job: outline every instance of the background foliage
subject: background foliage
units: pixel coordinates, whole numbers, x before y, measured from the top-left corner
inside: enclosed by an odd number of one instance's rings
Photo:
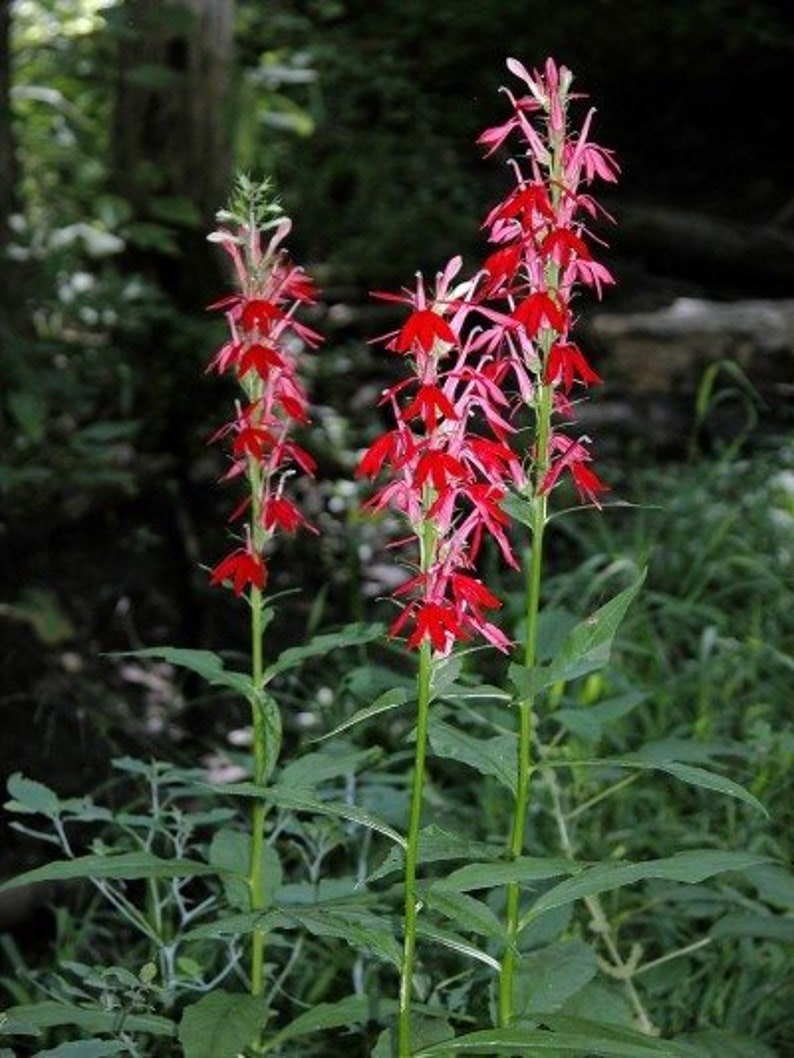
[[[3,285],[0,301],[0,694],[4,712],[3,765],[45,779],[65,795],[82,791],[87,777],[108,781],[108,757],[138,752],[191,762],[221,751],[225,767],[236,758],[225,737],[242,719],[170,668],[102,660],[99,653],[165,642],[234,648],[243,638],[226,600],[208,593],[203,569],[222,548],[224,502],[212,485],[221,468],[205,445],[227,394],[201,374],[217,334],[202,307],[228,281],[205,238],[215,206],[169,167],[139,128],[140,167],[120,178],[118,147],[122,76],[156,108],[187,73],[177,44],[145,62],[146,33],[190,41],[198,31],[185,4],[163,4],[159,26],[146,28],[144,3],[88,0],[17,0],[9,5],[10,129],[14,163],[1,173]],[[598,102],[600,139],[617,149],[625,170],[620,201],[690,209],[791,233],[793,164],[780,145],[787,114],[794,27],[789,3],[713,0],[660,5],[643,0],[457,3],[237,2],[233,46],[222,60],[229,77],[223,110],[197,108],[190,121],[221,124],[229,145],[216,168],[273,172],[295,224],[295,248],[330,291],[320,322],[333,338],[312,366],[316,422],[305,441],[320,461],[320,481],[304,500],[325,535],[284,548],[278,587],[302,586],[277,630],[287,644],[323,623],[372,615],[389,572],[376,556],[387,527],[361,523],[350,476],[356,452],[376,432],[371,410],[384,374],[362,340],[388,327],[366,302],[366,290],[407,282],[418,267],[431,272],[451,253],[479,254],[477,222],[504,179],[498,162],[482,165],[473,140],[497,114],[506,51],[532,65],[553,52]],[[767,430],[737,448],[724,436],[669,467],[639,445],[616,454],[610,476],[617,495],[650,507],[567,519],[558,537],[547,601],[564,613],[598,602],[614,578],[650,559],[649,583],[622,636],[618,667],[562,690],[574,737],[617,753],[655,742],[688,738],[765,802],[773,821],[763,824],[745,806],[661,779],[597,806],[578,830],[583,854],[604,840],[652,858],[709,841],[790,861],[792,735],[788,707],[794,633],[791,605],[794,467],[781,408],[763,413]],[[792,914],[791,884],[771,873],[752,890],[727,880],[715,889],[649,888],[611,906],[625,939],[649,936],[661,952],[733,915],[709,943],[648,973],[643,982],[654,1011],[669,1032],[711,1030],[716,1053],[729,1053],[718,1029],[745,1033],[742,1055],[787,1054],[793,1046],[786,936],[771,937],[760,918]],[[123,978],[94,980],[86,965],[118,955],[118,943],[90,896],[76,910],[60,910],[3,942],[6,987],[17,1001],[68,962],[68,987],[99,995],[147,988]],[[291,676],[280,690],[292,709],[287,740],[330,728],[398,680],[401,662],[378,653],[376,687],[347,659]],[[778,294],[781,288],[744,290],[741,279],[660,268],[617,236],[618,306],[657,301],[673,293]],[[296,835],[288,885],[351,854],[369,871],[371,851],[340,822]],[[445,762],[431,769],[434,819],[441,824],[471,810],[471,770]],[[309,1004],[339,996],[341,978],[370,971],[351,956],[333,956],[324,975],[292,983]],[[375,768],[366,780],[366,802],[399,824],[406,796],[395,774]],[[404,745],[406,726],[388,714],[353,753]],[[482,841],[497,833],[505,808],[497,783],[482,802]],[[627,693],[640,696],[619,724],[602,728],[598,706]],[[30,854],[15,835],[5,844],[3,874]],[[107,791],[120,803],[131,794],[116,775]],[[144,954],[133,948],[128,963],[137,974]],[[306,943],[328,957],[325,942],[313,935]],[[357,763],[339,781],[356,784]],[[541,804],[537,831],[550,832]],[[577,794],[595,795],[582,776]],[[210,959],[202,945],[189,958]]]

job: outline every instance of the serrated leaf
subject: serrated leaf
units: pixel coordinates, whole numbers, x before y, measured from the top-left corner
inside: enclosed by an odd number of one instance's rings
[[[128,1045],[118,1040],[90,1040],[76,1041],[63,1043],[53,1049],[38,1052],[35,1058],[105,1058],[105,1056],[121,1053],[129,1053]]]
[[[638,593],[645,579],[647,571],[643,571],[636,581],[602,606],[580,623],[565,637],[558,653],[547,666],[540,666],[530,669],[513,663],[509,670],[510,677],[521,697],[531,697],[539,691],[556,683],[569,681],[605,667],[609,662],[616,633],[630,605]]]
[[[7,1009],[4,1013],[8,1018],[23,1021],[39,1029],[45,1029],[68,1025],[73,1025],[87,1032],[94,1033],[116,1031],[119,1019],[118,1012],[104,1010],[99,1007],[86,1007],[50,1000],[37,1003],[20,1005]],[[160,1036],[170,1036],[176,1033],[176,1025],[166,1018],[147,1014],[129,1014],[124,1016],[124,1028],[129,1031],[149,1033]]]
[[[763,804],[751,793],[738,783],[726,777],[703,768],[676,762],[667,762],[648,765],[643,764],[637,766],[653,768],[667,773],[690,785],[723,794],[743,802],[769,818],[769,813]]]
[[[5,806],[8,810],[28,814],[42,814],[50,818],[54,818],[59,814],[60,804],[57,795],[45,785],[37,781],[29,779],[17,771],[8,779],[7,786],[8,791],[14,801]]]
[[[583,866],[563,859],[532,857],[522,857],[510,862],[489,862],[469,864],[456,870],[446,877],[433,883],[432,890],[460,892],[500,887],[513,882],[528,884],[553,878],[565,874],[574,874],[583,870]]]
[[[305,812],[345,819],[381,833],[397,844],[404,848],[406,844],[405,839],[387,823],[358,806],[332,802],[326,802],[305,796],[301,791],[292,791],[284,789],[279,786],[260,787],[252,783],[231,783],[222,785],[214,784],[205,784],[206,788],[220,795],[238,796],[260,798],[279,807],[298,812]]]
[[[592,948],[579,939],[554,943],[536,951],[522,953],[514,988],[514,1010],[517,1015],[549,1014],[556,1011],[595,977],[598,968],[596,955]]]
[[[224,916],[211,922],[202,924],[192,928],[181,935],[183,940],[191,940],[237,936],[243,936],[256,930],[266,932],[273,929],[294,928],[293,923],[277,911],[272,910],[265,912],[250,912]]]
[[[474,860],[490,858],[495,861],[501,859],[504,853],[504,846],[469,840],[432,824],[419,831],[417,862],[423,864],[459,859]],[[367,882],[378,880],[391,874],[402,870],[404,866],[404,856],[401,848],[392,848],[382,863],[367,878]]]
[[[422,894],[422,901],[433,910],[454,922],[459,929],[473,932],[492,939],[503,941],[505,936],[505,926],[491,909],[481,901],[462,893],[427,888]]]
[[[282,769],[278,777],[279,785],[293,789],[301,789],[312,790],[321,783],[330,779],[353,775],[374,762],[382,754],[378,746],[366,750],[343,748],[336,746],[330,746],[298,758]]]
[[[161,660],[196,673],[213,686],[224,686],[250,699],[254,693],[253,681],[249,675],[225,669],[223,659],[213,651],[165,647],[157,647],[116,654],[111,656],[146,658]]]
[[[490,738],[480,738],[472,736],[436,718],[432,718],[429,727],[429,738],[431,749],[437,756],[458,761],[476,769],[481,774],[494,777],[515,796],[517,783],[517,737],[513,734],[498,735]]]
[[[697,883],[718,874],[730,871],[741,871],[768,861],[768,857],[747,853],[716,850],[698,850],[680,853],[668,858],[651,860],[640,863],[603,863],[584,869],[575,877],[557,884],[540,896],[522,922],[522,927],[543,912],[588,896],[592,896],[640,881],[653,879],[689,883]]]
[[[313,741],[319,742],[330,739],[355,726],[383,713],[396,709],[411,699],[412,693],[406,688],[397,687],[388,690],[380,695],[372,704],[357,711],[330,732],[321,736]]]
[[[247,877],[250,865],[251,840],[249,834],[229,828],[222,828],[214,833],[208,853],[208,862],[224,871],[223,885],[228,905],[244,912],[251,910],[250,891]],[[282,880],[282,869],[278,854],[272,846],[265,844],[262,850],[262,860],[263,904],[260,910],[266,910],[273,902]]]
[[[364,950],[400,969],[402,953],[387,921],[364,909],[334,906],[330,907],[298,908],[280,908],[282,915],[298,922],[311,933],[317,936],[338,938],[344,940],[355,949]]]
[[[186,877],[221,873],[219,869],[204,863],[188,860],[165,860],[143,851],[104,856],[88,855],[68,860],[54,861],[19,875],[0,885],[0,892],[37,882],[94,878],[101,879],[131,880],[145,878],[163,878]]]
[[[184,1050],[184,1058],[236,1058],[241,1051],[257,1039],[267,1022],[268,1012],[264,997],[215,991],[205,995],[196,1003],[185,1009],[179,1027],[179,1040]]]
[[[323,656],[335,649],[362,645],[379,638],[384,634],[384,626],[377,624],[353,623],[336,632],[317,635],[304,645],[289,648],[281,653],[277,659],[265,669],[265,681],[268,682],[278,675],[314,657]]]

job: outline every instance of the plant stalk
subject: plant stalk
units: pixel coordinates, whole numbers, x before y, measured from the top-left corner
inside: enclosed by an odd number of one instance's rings
[[[252,587],[250,597],[251,613],[252,676],[254,687],[254,694],[251,700],[253,732],[253,764],[255,785],[264,785],[267,762],[266,732],[260,697],[263,679],[262,618],[262,594],[259,588]],[[248,883],[252,911],[262,911],[265,905],[264,852],[264,827],[266,808],[264,801],[256,797],[252,805],[251,838]],[[262,996],[264,989],[265,931],[255,926],[252,936],[250,987],[252,996]]]
[[[526,625],[523,662],[526,670],[532,670],[536,662],[544,538],[548,515],[547,496],[539,490],[548,465],[548,446],[551,426],[552,388],[544,385],[540,389],[537,411],[536,462],[531,531],[531,553],[527,584]],[[509,847],[510,859],[515,860],[522,855],[529,806],[532,765],[531,745],[535,694],[531,692],[519,701],[519,730],[516,798]],[[517,944],[520,920],[520,884],[512,881],[507,887],[506,943],[500,971],[498,1008],[500,1027],[508,1028],[512,1022],[515,973],[518,959]]]
[[[409,1058],[411,1053],[410,1038],[410,1016],[418,914],[419,910],[416,883],[419,833],[422,811],[429,710],[432,681],[432,646],[426,639],[420,646],[417,685],[418,694],[415,754],[405,864],[404,946],[399,999],[398,1052],[399,1058]]]

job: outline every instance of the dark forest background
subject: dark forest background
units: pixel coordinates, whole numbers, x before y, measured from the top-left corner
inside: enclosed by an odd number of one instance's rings
[[[228,496],[214,486],[223,464],[205,440],[226,416],[230,390],[203,372],[224,328],[204,307],[229,289],[223,261],[205,237],[238,169],[272,175],[295,226],[291,247],[327,292],[314,320],[330,339],[309,368],[316,422],[305,441],[321,462],[319,478],[302,500],[325,533],[282,546],[278,587],[303,587],[279,629],[283,638],[366,610],[361,563],[369,545],[352,544],[358,498],[350,482],[356,453],[378,427],[373,407],[388,364],[365,341],[389,328],[367,292],[411,282],[416,270],[432,272],[455,252],[474,262],[482,252],[478,220],[505,186],[504,158],[483,162],[475,137],[504,113],[498,92],[510,54],[532,67],[551,54],[570,67],[598,108],[596,139],[618,152],[624,179],[604,200],[618,220],[608,257],[620,281],[604,307],[614,317],[663,310],[679,297],[727,305],[769,298],[785,307],[794,279],[794,156],[788,148],[794,12],[788,0],[591,0],[587,2],[394,2],[210,0],[2,0],[0,11],[0,685],[4,768],[47,773],[63,786],[82,782],[122,746],[173,739],[180,728],[203,734],[211,723],[194,703],[162,710],[155,677],[99,655],[154,643],[225,647],[243,633],[224,593],[209,591],[205,570],[225,548]],[[613,417],[592,428],[617,488],[633,467],[690,453],[701,364],[665,376],[666,345],[633,345],[610,383],[610,343],[592,339]],[[792,376],[791,347],[765,344],[763,323],[744,336],[744,367],[727,379],[741,395],[756,385],[766,403],[750,415],[771,450],[787,436]],[[732,409],[708,444],[730,444],[747,426],[746,408]]]

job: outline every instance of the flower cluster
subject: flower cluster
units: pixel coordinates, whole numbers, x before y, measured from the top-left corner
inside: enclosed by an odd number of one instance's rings
[[[290,436],[293,425],[309,422],[307,397],[297,373],[296,352],[303,346],[316,347],[322,338],[294,316],[299,305],[315,301],[315,288],[302,269],[294,265],[281,245],[291,229],[291,221],[266,199],[268,186],[254,186],[244,179],[238,189],[237,206],[219,214],[219,219],[234,223],[234,230],[222,226],[210,239],[220,243],[233,262],[240,291],[210,306],[225,311],[230,335],[214,356],[208,370],[235,375],[245,399],[236,401],[234,418],[215,433],[211,441],[224,440],[229,444],[230,464],[223,480],[245,477],[248,489],[230,516],[230,522],[247,516],[241,542],[211,571],[211,584],[230,582],[238,596],[249,586],[261,590],[267,582],[266,544],[279,529],[290,533],[307,522],[285,491],[285,482],[298,469],[312,475],[315,461]]]
[[[420,275],[415,290],[400,295],[380,294],[380,298],[408,303],[412,311],[399,331],[385,337],[386,347],[410,361],[411,376],[385,391],[382,402],[390,405],[395,425],[376,439],[360,460],[356,475],[376,478],[386,469],[390,478],[367,503],[375,512],[390,505],[406,518],[419,551],[416,571],[395,593],[403,608],[389,631],[396,636],[409,625],[408,645],[415,648],[428,641],[438,654],[447,654],[455,642],[478,635],[504,651],[510,646],[506,636],[489,620],[488,613],[501,603],[476,575],[476,563],[484,533],[496,540],[508,564],[517,565],[504,529],[508,520],[500,506],[509,483],[519,484],[522,466],[506,441],[513,430],[505,416],[508,403],[501,386],[506,367],[487,353],[472,353],[470,342],[461,338],[471,306],[471,283],[452,288],[462,263],[455,257],[439,275],[431,297]]]
[[[568,471],[581,499],[598,505],[607,487],[593,470],[588,437],[572,435],[557,424],[573,420],[572,390],[602,381],[570,334],[574,320],[573,299],[580,284],[600,292],[614,278],[593,256],[587,223],[603,212],[585,189],[597,179],[615,181],[618,170],[610,152],[589,141],[592,109],[577,132],[568,131],[571,72],[548,59],[543,71],[530,73],[515,59],[507,67],[524,82],[530,93],[517,97],[507,90],[513,113],[504,124],[485,131],[479,140],[491,155],[516,133],[522,138],[522,158],[510,160],[516,186],[489,212],[483,225],[494,247],[474,279],[451,290],[461,264],[456,258],[439,277],[432,298],[420,278],[414,292],[379,297],[407,303],[413,311],[399,331],[386,336],[387,348],[412,360],[412,377],[387,390],[383,400],[391,404],[396,425],[373,443],[360,462],[358,474],[375,478],[385,469],[391,477],[368,503],[376,511],[388,505],[403,512],[419,545],[419,569],[396,593],[404,608],[390,630],[394,636],[410,625],[409,646],[416,647],[426,640],[441,654],[450,650],[454,642],[477,634],[504,650],[508,639],[485,615],[499,602],[473,573],[484,534],[494,538],[509,565],[516,565],[506,530],[508,519],[500,504],[511,487],[527,498],[545,497]],[[516,455],[510,444],[518,433],[516,417],[526,405],[534,414],[534,442],[527,452]],[[511,403],[505,394],[515,387],[520,399]]]
[[[584,189],[598,179],[610,182],[617,180],[618,168],[610,152],[588,139],[594,112],[591,108],[578,131],[569,131],[568,112],[572,74],[549,58],[542,72],[529,72],[518,60],[510,59],[507,67],[525,84],[529,94],[517,97],[505,88],[513,113],[503,124],[485,131],[479,141],[490,155],[516,134],[522,140],[522,158],[510,160],[516,183],[508,195],[489,212],[484,223],[490,242],[498,246],[483,263],[485,301],[479,307],[488,322],[476,345],[507,357],[522,399],[542,418],[541,400],[550,393],[550,410],[563,420],[572,419],[571,391],[575,385],[587,386],[601,381],[576,343],[568,336],[574,320],[572,303],[578,285],[593,288],[598,296],[613,279],[606,267],[594,259],[587,223],[600,213],[608,216]],[[535,489],[547,494],[568,470],[581,498],[599,506],[599,497],[607,488],[590,467],[591,458],[586,437],[573,438],[555,425],[538,438],[541,446],[533,452]]]

